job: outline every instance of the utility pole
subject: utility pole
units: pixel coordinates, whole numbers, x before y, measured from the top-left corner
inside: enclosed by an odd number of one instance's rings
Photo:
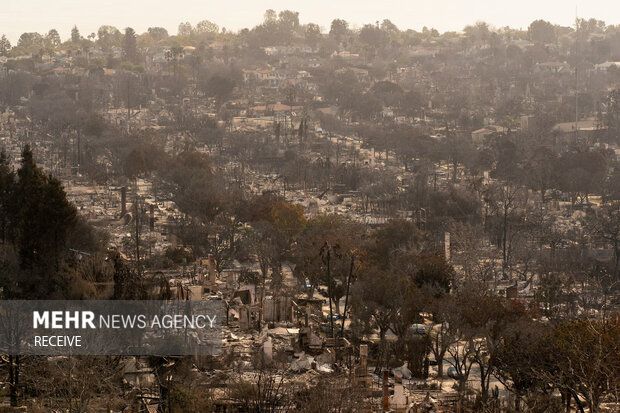
[[[330,334],[333,339],[334,337],[333,312],[332,299],[332,288],[331,269],[330,265],[331,257],[331,250],[332,248],[330,244],[326,242],[323,247],[321,253],[324,254],[324,261],[326,265],[326,270],[328,286],[329,313],[330,325]]]
[[[579,128],[578,123],[578,76],[579,54],[578,55],[579,50],[579,30],[578,19],[577,4],[575,10],[575,22],[576,38],[575,49],[576,53],[575,66],[575,142],[577,142],[579,136],[578,132]]]
[[[348,304],[350,289],[350,285],[352,280],[354,268],[355,261],[355,257],[352,252],[351,257],[349,273],[347,279],[347,283],[344,308],[341,329],[340,336],[344,338],[344,331],[347,311],[348,309]]]
[[[136,239],[135,243],[136,253],[136,267],[139,275],[141,274],[140,267],[140,226],[138,202],[139,202],[137,195],[134,204],[134,210],[135,214],[134,218],[135,224],[135,235]]]
[[[78,174],[80,173],[81,157],[81,133],[78,127],[77,134],[77,167]]]
[[[129,126],[131,118],[131,87],[129,77],[127,77],[127,123],[126,127],[128,135],[129,134],[130,128]]]

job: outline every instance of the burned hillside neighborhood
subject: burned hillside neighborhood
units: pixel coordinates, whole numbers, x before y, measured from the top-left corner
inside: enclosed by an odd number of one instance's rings
[[[302,21],[299,11],[269,9],[255,26],[234,31],[192,15],[173,32],[154,25],[144,32],[104,24],[94,33],[81,33],[78,20],[67,38],[61,38],[50,15],[48,33],[25,32],[15,40],[0,36],[0,300],[108,300],[184,302],[206,301],[220,309],[218,354],[148,354],[142,352],[48,355],[0,354],[0,412],[219,412],[224,413],[485,412],[620,412],[620,22],[578,17],[571,26],[534,18],[526,28],[498,27],[479,21],[454,32],[400,27],[378,14],[376,22],[358,25],[338,17],[325,27]],[[0,321],[0,345],[10,338],[13,326]],[[51,313],[36,313],[34,325],[54,323]],[[74,343],[76,339],[58,335],[52,342]]]

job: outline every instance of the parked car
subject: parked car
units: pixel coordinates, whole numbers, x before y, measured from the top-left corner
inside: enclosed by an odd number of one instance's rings
[[[462,377],[462,375],[460,375],[455,367],[452,366],[447,369],[447,375],[448,377],[456,380],[460,380]]]
[[[414,324],[410,326],[409,329],[413,334],[423,335],[427,334],[427,326],[426,326],[422,324]]]
[[[338,314],[332,314],[332,319],[335,321],[342,320],[342,315]],[[330,321],[330,316],[328,315],[326,315],[325,319],[327,323],[328,322]]]

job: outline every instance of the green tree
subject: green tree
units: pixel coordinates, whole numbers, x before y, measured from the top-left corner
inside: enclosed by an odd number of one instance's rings
[[[192,25],[188,22],[183,23],[183,22],[179,24],[178,29],[178,36],[189,36],[193,33],[193,29]]]
[[[587,217],[585,224],[587,231],[591,234],[592,238],[606,243],[612,248],[613,254],[613,273],[616,281],[620,280],[620,202],[616,201],[609,204],[601,206],[594,213]]]
[[[392,220],[392,221],[379,227],[373,234],[372,242],[368,248],[368,260],[387,269],[399,256],[405,254],[415,254],[421,250],[423,239],[422,233],[418,229],[414,222],[402,220]]]
[[[11,44],[9,40],[8,40],[4,34],[0,38],[0,56],[7,56],[8,52],[11,50]]]
[[[219,33],[219,26],[216,24],[208,20],[202,20],[196,24],[194,32],[198,35],[206,35],[213,36]]]
[[[607,98],[607,110],[605,118],[605,122],[607,126],[608,130],[609,137],[612,139],[620,135],[620,89],[615,89],[610,91]],[[1,41],[0,43],[0,52],[1,50]]]
[[[82,38],[80,34],[79,30],[76,25],[74,25],[71,31],[71,39],[72,43],[78,43]]]
[[[58,270],[63,247],[66,243],[68,230],[76,222],[77,214],[75,207],[68,202],[65,193],[59,180],[45,174],[41,168],[36,165],[30,148],[27,144],[22,153],[21,165],[17,172],[18,179],[15,188],[16,212],[16,234],[18,241],[21,267],[29,269],[42,268],[49,266]]]
[[[125,30],[123,46],[123,50],[124,58],[129,61],[133,63],[137,63],[137,52],[136,33],[131,27],[127,27]]]
[[[59,180],[43,172],[34,161],[32,152],[27,144],[22,153],[22,161],[16,175],[14,183],[10,185],[11,172],[7,172],[6,163],[3,167],[2,209],[5,213],[5,237],[14,247],[18,268],[10,274],[6,274],[2,281],[5,296],[27,298],[53,298],[66,297],[75,286],[68,281],[75,274],[66,268],[67,249],[72,241],[72,232],[79,223],[77,212],[74,206],[67,201],[66,195]]]
[[[337,41],[339,42],[349,33],[348,24],[345,20],[341,19],[334,19],[331,23],[329,35],[333,37]]]
[[[230,76],[217,73],[210,77],[207,81],[201,84],[201,87],[205,94],[210,97],[214,97],[216,101],[216,107],[219,109],[224,102],[230,97],[234,89],[235,83],[233,79]]]
[[[120,46],[122,42],[122,34],[116,27],[108,25],[104,25],[98,28],[97,35],[98,38],[97,42],[101,48],[105,51],[109,51],[113,46]]]
[[[263,24],[267,25],[271,24],[275,24],[277,21],[277,14],[274,9],[269,9],[265,11],[264,16]]]
[[[280,34],[288,38],[296,32],[299,27],[299,13],[288,10],[284,10],[279,13],[278,25],[280,30]]]
[[[9,207],[13,190],[15,176],[10,166],[9,159],[4,150],[0,151],[0,240],[3,245],[7,238],[7,233],[10,224]]]
[[[46,37],[52,48],[58,47],[61,43],[61,40],[58,31],[55,29],[51,29],[48,33]]]
[[[306,42],[310,47],[315,48],[320,40],[321,38],[321,31],[319,25],[312,23],[306,25],[304,33],[304,37]]]
[[[24,49],[35,48],[40,48],[44,46],[44,38],[39,33],[33,32],[28,32],[26,33],[22,33],[18,41],[17,47]]]
[[[418,288],[431,292],[437,297],[449,292],[455,275],[454,268],[447,262],[443,256],[432,254],[423,254],[416,258],[415,266],[417,267],[413,275],[413,280]]]
[[[385,33],[391,34],[398,33],[399,31],[398,27],[388,19],[384,19],[381,23],[380,27],[382,31],[387,32]]]
[[[159,41],[165,39],[169,36],[168,32],[165,28],[161,27],[149,27],[147,31],[154,41]]]
[[[359,40],[367,45],[371,47],[371,49],[375,50],[386,45],[388,39],[385,32],[375,26],[370,24],[366,24],[361,28],[359,35]]]
[[[528,36],[531,41],[537,44],[555,43],[557,37],[555,31],[555,27],[550,23],[546,21],[542,20],[535,20],[529,25],[528,30]]]

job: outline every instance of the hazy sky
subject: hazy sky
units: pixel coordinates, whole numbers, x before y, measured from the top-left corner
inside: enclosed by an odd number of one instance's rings
[[[328,30],[332,18],[345,18],[353,27],[388,18],[400,28],[409,28],[420,30],[423,26],[434,27],[440,31],[460,30],[466,25],[482,20],[497,27],[510,26],[516,28],[526,28],[532,20],[541,18],[557,24],[570,25],[574,22],[576,6],[580,17],[601,19],[610,24],[620,24],[620,0],[407,0],[222,0],[0,0],[0,34],[4,33],[15,44],[21,33],[29,31],[45,33],[53,27],[58,30],[63,40],[69,37],[71,27],[76,24],[83,36],[96,31],[99,26],[108,24],[122,29],[130,25],[140,34],[150,26],[162,26],[175,35],[180,21],[188,21],[193,24],[204,19],[210,20],[222,27],[235,30],[256,25],[261,21],[265,10],[270,8],[277,11],[288,9],[300,12],[301,23],[314,22]]]

